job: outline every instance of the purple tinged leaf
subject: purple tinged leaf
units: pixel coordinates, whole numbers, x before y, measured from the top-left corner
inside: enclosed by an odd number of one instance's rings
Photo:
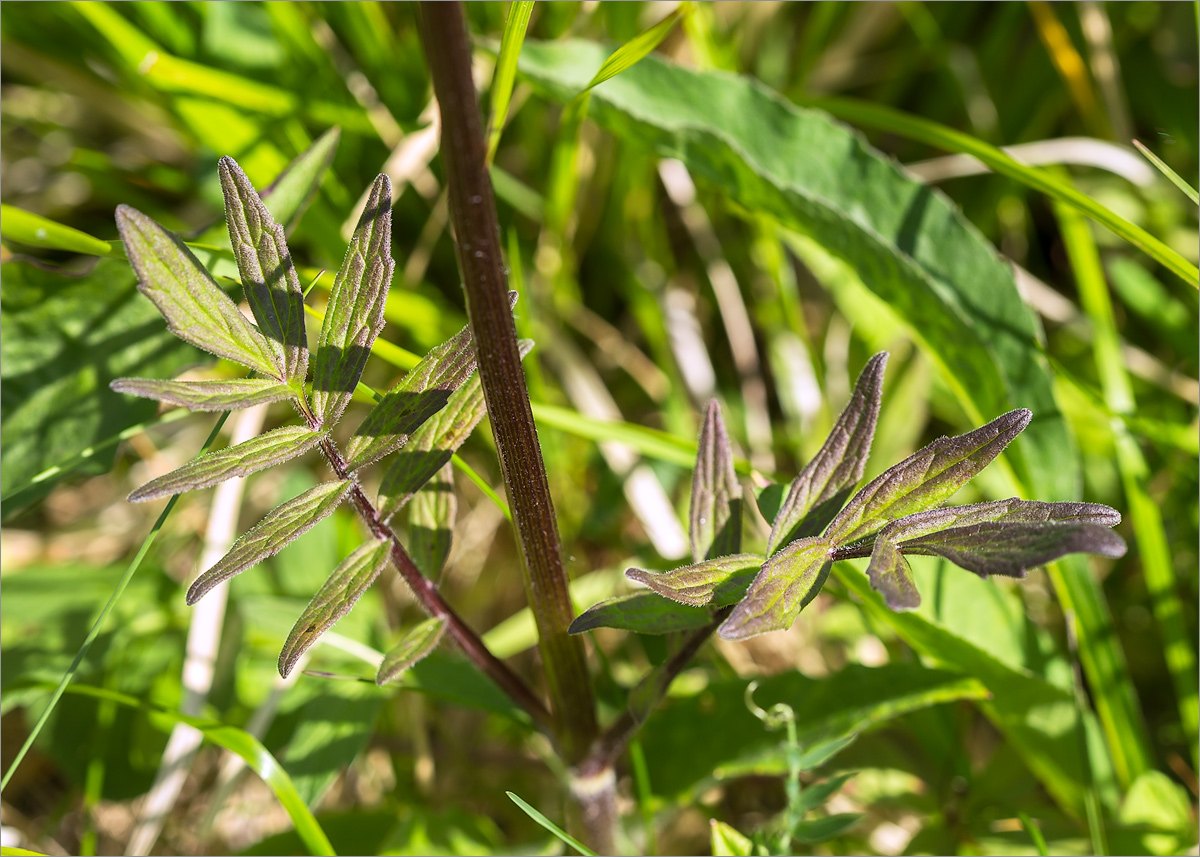
[[[712,612],[707,608],[690,606],[667,600],[652,592],[640,592],[613,598],[597,603],[576,617],[569,627],[567,632],[573,635],[603,627],[654,635],[660,635],[704,627],[712,621]]]
[[[188,491],[212,486],[231,478],[240,477],[268,468],[300,455],[314,448],[325,435],[321,430],[315,432],[301,426],[285,426],[225,449],[208,453],[163,476],[144,484],[129,495],[130,502],[139,502]]]
[[[940,556],[985,578],[994,574],[1020,578],[1026,576],[1027,570],[1071,553],[1090,553],[1116,558],[1124,555],[1126,548],[1124,539],[1104,525],[1093,523],[1011,523],[990,521],[952,528],[901,542],[898,548],[908,553]]]
[[[1118,511],[1105,505],[1092,503],[1027,501],[1016,498],[960,506],[943,507],[911,515],[893,521],[882,531],[881,536],[898,542],[930,534],[953,527],[960,527],[983,522],[1009,523],[1088,523],[1111,527],[1120,523],[1122,517]]]
[[[273,510],[235,541],[230,551],[219,561],[196,580],[188,591],[186,601],[190,607],[218,584],[272,556],[333,512],[355,485],[350,481],[329,481],[316,486]]]
[[[741,488],[734,469],[732,450],[717,401],[713,398],[708,404],[699,437],[699,446],[692,486],[689,529],[692,553],[695,562],[731,554],[739,550],[741,545],[742,509]]]
[[[802,609],[815,598],[829,573],[834,546],[828,538],[809,537],[795,540],[768,559],[762,566],[745,597],[720,627],[719,634],[723,639],[738,640],[775,630],[785,630],[791,626]]]
[[[861,479],[869,454],[880,410],[882,383],[888,355],[883,351],[870,358],[859,377],[849,402],[840,415],[823,447],[792,482],[788,493],[774,521],[767,545],[768,557],[778,548],[794,539],[818,534],[841,507],[849,493]]]
[[[120,378],[111,382],[110,386],[114,391],[157,400],[184,407],[194,411],[230,411],[296,397],[296,390],[271,378],[250,378],[225,380],[175,381],[135,378]]]
[[[277,366],[271,346],[263,335],[243,316],[234,303],[221,289],[179,237],[135,209],[122,205],[116,209],[116,222],[128,257],[138,277],[140,291],[152,301],[167,320],[168,328],[177,337],[210,353],[235,361],[264,375],[287,381]]]
[[[340,419],[363,372],[371,347],[384,326],[384,307],[395,264],[391,257],[391,181],[386,175],[379,175],[375,181],[330,293],[314,366],[313,397],[314,413],[323,425],[332,425]]]
[[[304,319],[303,292],[287,244],[283,228],[276,222],[254,188],[234,159],[225,155],[218,161],[218,172],[225,200],[227,224],[232,248],[239,270],[245,295],[260,330],[267,337],[283,380],[302,386],[307,376],[308,353]]]
[[[1005,414],[988,424],[963,435],[939,438],[900,463],[890,468],[858,492],[825,530],[826,537],[840,544],[852,542],[877,532],[894,520],[943,502],[986,466],[1028,425],[1032,415],[1027,409],[1018,409]]]
[[[448,463],[413,496],[409,512],[409,555],[425,577],[436,580],[450,551],[457,508],[457,503],[453,488],[453,467]]]
[[[446,618],[429,618],[414,627],[386,654],[377,674],[376,684],[382,686],[400,677],[402,673],[413,666],[434,651],[442,638],[446,628]]]
[[[662,573],[658,573],[632,567],[625,572],[627,577],[645,585],[663,597],[685,604],[696,606],[710,605],[718,607],[736,603],[742,598],[751,579],[762,565],[763,557],[751,554],[738,554],[716,558]]]
[[[896,611],[913,610],[920,606],[921,600],[914,581],[910,565],[901,552],[897,544],[881,534],[875,541],[867,571],[871,586],[883,596],[889,608]]]
[[[406,444],[414,431],[445,406],[455,391],[474,373],[476,365],[474,344],[467,326],[451,339],[433,349],[378,402],[352,437],[348,446],[349,470],[355,470],[383,457]]]
[[[389,563],[391,542],[387,540],[372,539],[359,547],[336,568],[314,596],[294,625],[279,655],[278,668],[281,676],[287,678],[305,651],[309,648],[339,619],[348,613],[361,596]]]
[[[453,393],[444,408],[414,431],[404,448],[387,467],[380,485],[378,508],[381,520],[386,521],[407,503],[414,493],[445,465],[487,413],[480,378],[476,374]],[[522,340],[518,345],[522,360],[533,347],[532,341]]]

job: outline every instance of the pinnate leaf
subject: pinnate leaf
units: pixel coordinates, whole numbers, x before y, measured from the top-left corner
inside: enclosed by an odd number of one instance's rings
[[[741,490],[735,473],[732,450],[717,401],[713,398],[708,404],[699,437],[699,446],[693,478],[690,513],[690,540],[694,562],[732,554],[741,548],[742,507]]]
[[[685,604],[696,606],[710,605],[720,607],[735,603],[741,599],[763,561],[762,556],[751,554],[736,554],[708,560],[662,573],[658,573],[632,567],[626,571],[626,576],[645,585],[663,597]]]
[[[961,527],[956,527],[902,542],[899,549],[909,553],[941,556],[985,578],[993,574],[1023,578],[1029,569],[1071,553],[1091,553],[1115,558],[1124,555],[1126,546],[1122,538],[1108,527],[1092,523],[1018,523],[984,522]]]
[[[280,653],[278,667],[281,676],[287,678],[304,652],[316,642],[321,635],[350,610],[390,561],[390,540],[372,539],[359,547],[338,566],[314,596],[294,625]]]
[[[859,376],[850,400],[842,412],[821,449],[791,483],[786,497],[774,522],[768,539],[767,552],[769,557],[778,548],[794,539],[818,534],[840,509],[845,500],[861,478],[868,458],[879,414],[883,377],[888,355],[882,351],[870,359]]]
[[[457,335],[433,349],[389,391],[368,415],[350,440],[348,448],[349,468],[354,470],[381,458],[407,443],[412,433],[446,405],[452,395],[476,370],[475,351],[469,327],[464,327]]]
[[[127,255],[138,277],[140,291],[154,303],[167,321],[169,330],[181,339],[213,354],[235,361],[266,376],[287,380],[277,367],[271,347],[262,334],[243,317],[234,302],[225,294],[179,237],[135,209],[122,205],[117,208],[116,219]]]
[[[218,172],[225,200],[229,236],[247,300],[260,329],[270,345],[281,379],[302,385],[307,375],[308,350],[304,323],[303,292],[286,241],[283,228],[277,224],[258,194],[234,159],[226,155],[218,161]]]
[[[313,395],[314,414],[323,424],[331,425],[340,419],[363,372],[371,347],[384,325],[384,307],[395,264],[391,257],[391,181],[386,175],[379,175],[375,181],[330,293],[314,366]]]
[[[381,518],[386,521],[407,503],[414,493],[446,464],[484,416],[486,409],[480,378],[476,374],[453,393],[444,408],[414,431],[405,447],[386,468],[381,484],[378,507]],[[519,344],[520,355],[523,359],[532,349],[533,341],[523,340]]]
[[[386,654],[377,674],[376,683],[380,686],[399,678],[402,673],[432,653],[439,643],[446,629],[446,618],[434,617],[425,620],[412,629]]]
[[[1027,409],[1018,409],[1005,414],[988,424],[963,435],[940,438],[886,471],[862,489],[835,518],[825,532],[826,537],[838,543],[851,542],[875,533],[894,520],[943,502],[986,466],[1028,425],[1032,415]]]
[[[144,484],[129,495],[130,502],[139,502],[211,486],[232,478],[245,476],[298,456],[314,448],[326,434],[320,431],[312,431],[300,426],[284,426],[231,447],[203,455],[175,470]]]
[[[350,481],[329,481],[316,486],[273,510],[238,539],[227,554],[193,583],[187,594],[187,605],[193,605],[218,584],[272,556],[333,512],[355,485]]]
[[[409,512],[409,554],[417,566],[426,577],[436,579],[450,551],[457,508],[456,498],[453,489],[453,467],[448,463],[413,497]]]
[[[194,411],[224,411],[235,410],[292,398],[296,395],[295,389],[270,378],[249,378],[225,380],[171,381],[140,378],[120,378],[111,382],[110,386],[114,391],[165,402],[187,408]]]
[[[834,546],[827,538],[810,537],[793,541],[766,561],[751,585],[746,597],[741,601],[720,628],[719,633],[724,639],[739,640],[770,631],[788,629],[804,606],[815,598],[828,575]]]
[[[652,592],[639,592],[609,599],[594,605],[576,617],[567,630],[571,634],[577,634],[603,627],[645,634],[659,635],[704,627],[713,620],[710,609],[682,604],[667,600]]]

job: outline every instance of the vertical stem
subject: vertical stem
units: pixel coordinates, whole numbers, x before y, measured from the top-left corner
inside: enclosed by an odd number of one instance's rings
[[[509,304],[493,190],[485,164],[486,147],[471,71],[471,53],[461,2],[422,2],[419,7],[419,29],[442,119],[442,154],[459,263],[465,286],[468,315],[477,350],[479,370],[518,538],[527,596],[535,618],[561,754],[572,766],[583,758],[597,732],[593,694],[581,642],[566,633],[574,612],[569,598],[560,539],[517,346],[516,332]]]

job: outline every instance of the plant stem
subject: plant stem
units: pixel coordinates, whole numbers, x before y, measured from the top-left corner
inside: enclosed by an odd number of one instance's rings
[[[461,2],[422,2],[419,6],[419,30],[442,119],[441,149],[460,270],[464,281],[469,322],[476,344],[480,376],[518,537],[527,595],[537,626],[561,755],[573,766],[585,756],[597,732],[593,694],[581,641],[566,633],[574,613],[568,592],[560,539],[518,349],[502,255],[494,195],[485,161],[486,152],[481,117],[471,74],[471,51]]]
[[[553,721],[546,707],[525,682],[491,652],[479,637],[444,600],[434,583],[421,574],[389,526],[380,519],[378,512],[358,484],[353,483],[350,493],[351,502],[375,537],[389,541],[392,561],[398,572],[428,614],[445,620],[447,631],[473,663],[519,706],[528,713],[536,725],[544,731],[553,731]],[[351,480],[346,461],[335,444],[327,437],[319,444],[334,473],[341,479]]]

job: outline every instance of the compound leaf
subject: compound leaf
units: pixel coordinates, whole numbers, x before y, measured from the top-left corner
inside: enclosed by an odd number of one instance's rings
[[[390,540],[371,539],[355,550],[334,570],[312,599],[295,623],[279,655],[278,667],[280,675],[286,678],[307,649],[340,618],[348,613],[361,596],[387,565],[390,558]]]
[[[464,327],[457,335],[433,349],[389,391],[368,415],[350,440],[348,448],[349,469],[354,470],[381,458],[407,443],[415,430],[446,406],[452,395],[476,371],[475,350],[469,327]]]
[[[435,650],[445,632],[446,618],[434,617],[425,620],[406,633],[399,643],[386,654],[377,674],[376,683],[381,686],[398,678],[401,674],[426,657]]]
[[[1026,408],[1008,412],[985,426],[959,436],[939,438],[900,463],[890,468],[862,489],[837,516],[826,530],[826,537],[838,543],[850,542],[877,532],[893,520],[944,501],[991,462],[1028,424],[1032,415]]]
[[[699,437],[698,450],[692,485],[689,533],[693,558],[695,562],[731,554],[739,550],[741,544],[742,506],[741,491],[734,468],[733,453],[717,401],[713,398],[708,404]]]
[[[391,182],[387,175],[379,175],[375,181],[330,293],[320,334],[313,379],[313,403],[315,416],[324,424],[331,425],[341,417],[361,376],[372,345],[384,326],[384,307],[395,264],[391,257]]]
[[[298,456],[315,447],[326,433],[299,426],[284,426],[228,448],[206,454],[169,473],[148,482],[131,493],[128,499],[133,503],[212,486],[231,478],[246,476]]]
[[[444,407],[414,431],[405,447],[386,468],[381,484],[378,507],[381,518],[386,521],[408,502],[412,495],[447,463],[487,412],[480,379],[476,374],[452,394]],[[532,348],[533,342],[523,339],[519,344],[520,354],[523,359]]]
[[[779,547],[794,539],[818,534],[838,511],[862,476],[868,457],[879,414],[883,377],[888,355],[883,351],[870,359],[859,376],[849,402],[842,412],[821,449],[790,484],[789,491],[775,519],[768,539],[767,552],[769,557]]]
[[[187,605],[193,605],[215,586],[278,552],[321,520],[331,514],[354,486],[352,481],[329,481],[316,486],[273,510],[237,540],[227,554],[193,583],[187,594]]]
[[[626,571],[626,576],[645,585],[663,597],[685,604],[696,606],[712,605],[718,607],[736,603],[742,598],[751,580],[763,563],[762,556],[750,554],[736,554],[708,560],[663,573],[658,573],[632,567]]]
[[[1092,553],[1114,558],[1123,556],[1126,550],[1125,542],[1118,534],[1104,526],[1093,523],[1022,523],[985,522],[944,530],[900,543],[899,548],[908,553],[940,556],[985,578],[993,574],[1023,578],[1029,569],[1071,553]]]
[[[132,207],[122,205],[117,208],[116,221],[129,259],[138,277],[138,287],[158,308],[167,321],[169,330],[179,338],[213,354],[227,358],[271,377],[287,381],[277,367],[270,344],[241,314],[234,302],[224,293],[179,237]]]
[[[114,391],[165,402],[195,411],[227,411],[245,408],[295,397],[296,393],[294,388],[269,378],[249,378],[225,380],[171,381],[140,378],[117,378],[108,385]]]
[[[793,541],[766,561],[755,578],[745,598],[741,601],[718,630],[724,639],[738,640],[775,630],[783,630],[791,626],[801,609],[815,598],[829,573],[834,544],[826,538],[810,537]]]
[[[279,374],[285,381],[302,385],[307,375],[308,352],[304,321],[303,294],[295,266],[288,249],[283,228],[277,224],[264,203],[234,159],[226,155],[218,161],[218,172],[225,200],[229,236],[247,300],[261,331],[266,337],[273,351]]]

